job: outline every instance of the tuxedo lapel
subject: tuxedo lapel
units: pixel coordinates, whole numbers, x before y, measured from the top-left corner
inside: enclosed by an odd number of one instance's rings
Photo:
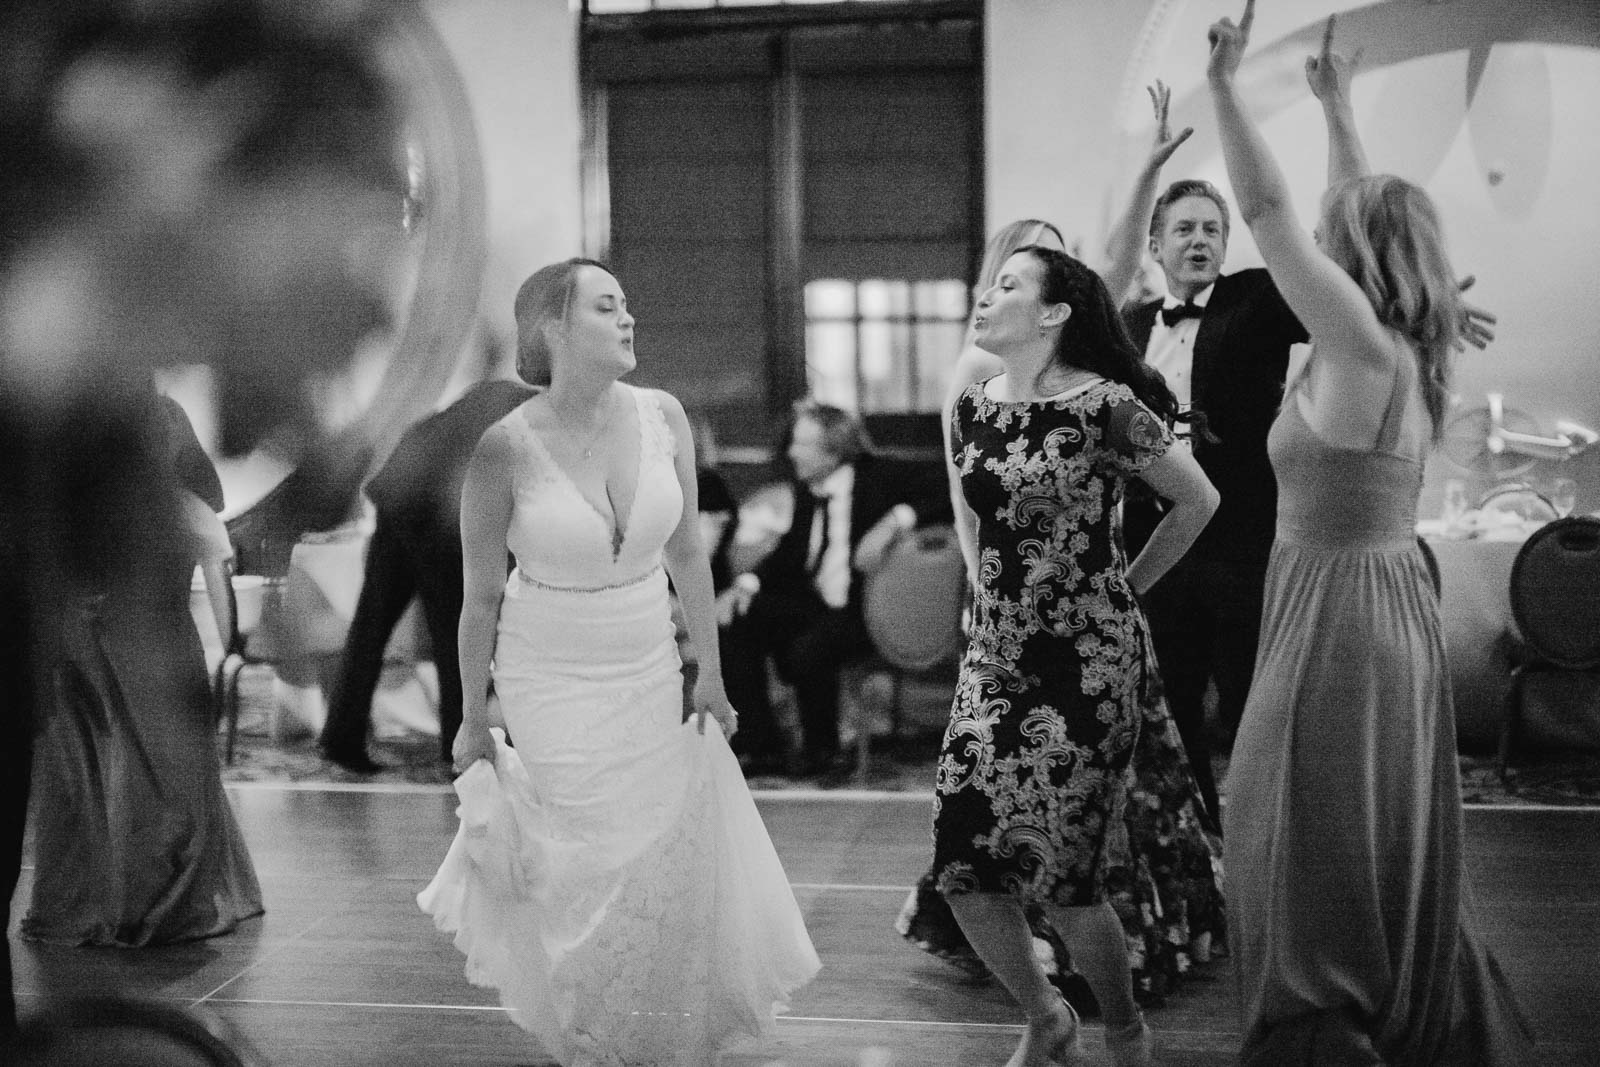
[[[1224,356],[1224,341],[1236,310],[1232,288],[1225,284],[1226,278],[1219,278],[1199,324],[1194,340],[1191,391],[1193,405],[1203,410],[1210,410],[1215,398],[1210,395],[1210,385],[1215,380]]]
[[[855,473],[849,511],[848,543],[852,553],[866,530],[881,517],[878,487],[878,481],[874,477],[873,457],[865,454],[855,462]]]
[[[1150,335],[1162,302],[1157,299],[1130,309],[1124,316],[1125,323],[1129,331],[1130,337],[1142,359],[1148,351]]]

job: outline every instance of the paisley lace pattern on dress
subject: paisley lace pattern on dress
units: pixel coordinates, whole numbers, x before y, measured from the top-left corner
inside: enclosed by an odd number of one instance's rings
[[[1058,400],[1004,403],[988,398],[981,383],[963,392],[953,416],[952,455],[967,501],[978,517],[979,571],[972,630],[938,767],[935,808],[936,876],[941,890],[1005,892],[1027,899],[1077,906],[1104,899],[1108,835],[1123,834],[1124,775],[1139,729],[1153,663],[1148,629],[1124,577],[1126,567],[1114,523],[1124,484],[1172,446],[1171,432],[1121,384],[1102,382]]]

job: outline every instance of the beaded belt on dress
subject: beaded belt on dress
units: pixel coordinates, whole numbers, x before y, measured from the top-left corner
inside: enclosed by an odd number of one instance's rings
[[[578,593],[596,593],[632,587],[651,579],[663,569],[658,565],[646,573],[620,582],[594,587],[575,587],[554,585],[537,580],[517,568],[515,572],[521,582],[540,589],[559,592]]]

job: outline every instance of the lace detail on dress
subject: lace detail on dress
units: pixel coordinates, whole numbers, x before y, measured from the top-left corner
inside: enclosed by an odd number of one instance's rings
[[[1078,906],[1105,900],[1108,856],[1125,847],[1123,777],[1139,734],[1149,657],[1147,627],[1127,584],[1113,526],[1125,480],[1170,446],[1171,437],[1125,385],[1104,381],[1075,392],[1038,401],[996,401],[979,384],[967,388],[957,406],[951,458],[961,477],[962,494],[978,517],[979,578],[971,630],[937,770],[935,792],[936,878],[945,892],[1008,892],[1029,901]]]
[[[673,461],[677,442],[654,393],[624,385],[635,404],[637,441],[636,477],[631,499],[611,503],[609,510],[579,488],[520,409],[507,418],[521,446],[514,450],[514,511],[507,538],[521,573],[549,586],[597,588],[613,585],[642,575],[660,564],[661,548],[677,527],[682,511],[682,496]]]
[[[708,782],[702,777],[684,798],[684,817],[633,866],[633,875],[610,897],[605,923],[590,941],[574,952],[552,976],[558,985],[581,991],[572,1022],[572,1042],[577,1064],[596,1067],[655,1067],[672,1064],[696,1065],[709,1062],[719,1035],[710,1024],[710,946],[714,943],[709,904],[691,889],[699,882],[697,873],[716,861],[706,814]]]
[[[672,460],[677,445],[657,395],[629,387],[638,407],[639,480],[620,551],[614,554],[597,510],[547,457],[531,426],[522,430],[508,539],[519,569],[503,589],[492,673],[509,733],[521,746],[499,748],[493,769],[458,778],[463,826],[434,879],[417,899],[466,956],[469,980],[496,988],[513,1021],[534,1035],[544,1056],[569,1067],[703,1067],[736,1036],[770,1034],[773,1009],[820,967],[779,862],[724,737],[683,723],[682,679],[662,566],[663,548],[682,518],[682,493]]]
[[[635,394],[639,401],[641,437],[641,448],[646,451],[646,458],[666,458],[669,462],[675,461],[678,454],[678,442],[667,420],[659,400],[653,391],[636,390]]]

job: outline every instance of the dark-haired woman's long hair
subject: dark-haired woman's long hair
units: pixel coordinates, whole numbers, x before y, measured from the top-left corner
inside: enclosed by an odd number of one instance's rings
[[[1043,391],[1045,379],[1054,370],[1076,367],[1128,386],[1138,400],[1170,425],[1179,422],[1190,423],[1194,432],[1211,439],[1201,412],[1182,412],[1164,377],[1142,359],[1104,282],[1096,272],[1067,253],[1044,246],[1034,245],[1017,250],[1033,257],[1040,267],[1040,296],[1046,304],[1068,303],[1072,310],[1057,339],[1055,350],[1034,383],[1035,390]]]

